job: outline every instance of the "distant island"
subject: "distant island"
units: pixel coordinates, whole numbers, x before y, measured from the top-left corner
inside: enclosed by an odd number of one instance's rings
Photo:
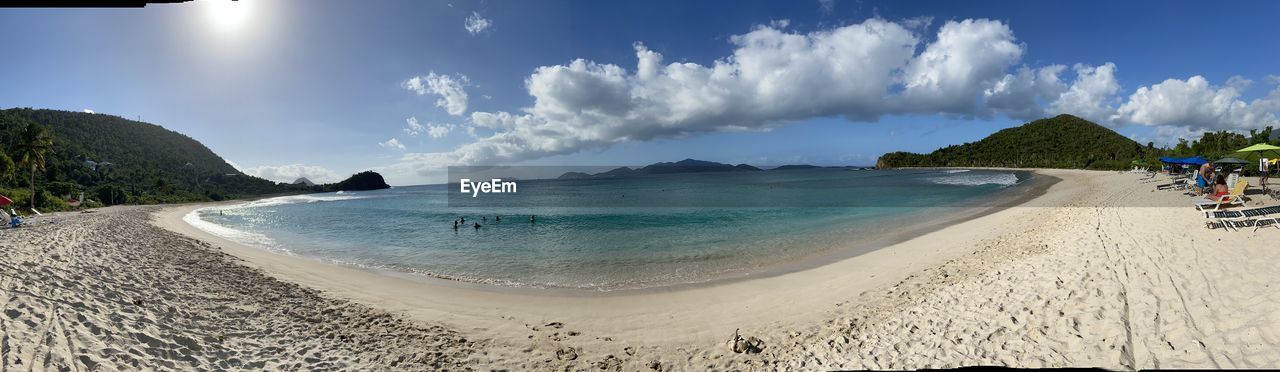
[[[661,174],[692,173],[732,172],[750,172],[829,168],[852,169],[863,169],[859,167],[845,166],[837,166],[827,167],[811,165],[785,165],[769,169],[764,169],[746,164],[739,164],[735,165],[695,159],[686,159],[676,162],[661,162],[652,164],[639,168],[621,167],[604,172],[592,174],[580,172],[567,172],[561,175],[556,179],[593,179],[630,177]]]
[[[346,179],[335,184],[328,184],[320,186],[325,191],[365,191],[391,188],[381,175],[372,171],[365,171],[353,175]]]

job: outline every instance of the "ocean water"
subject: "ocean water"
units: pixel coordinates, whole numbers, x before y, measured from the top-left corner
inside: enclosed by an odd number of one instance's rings
[[[942,218],[955,218],[994,201],[1009,188],[1022,187],[1032,175],[1025,172],[974,170],[917,170],[853,171],[838,169],[806,169],[726,174],[702,173],[608,180],[548,180],[520,186],[531,202],[488,206],[482,203],[450,203],[448,185],[398,187],[386,190],[288,196],[197,210],[186,217],[187,222],[216,235],[263,249],[379,271],[505,286],[605,291],[669,286],[741,277],[811,258],[871,245],[891,232]],[[467,225],[455,230],[452,221],[465,216]],[[481,222],[482,229],[471,228],[471,222]]]

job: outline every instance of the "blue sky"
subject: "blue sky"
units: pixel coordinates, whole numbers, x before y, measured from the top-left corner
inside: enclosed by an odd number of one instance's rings
[[[864,165],[890,150],[924,151],[973,140],[1038,117],[1070,113],[1094,120],[1142,142],[1165,143],[1206,130],[1240,130],[1276,125],[1280,104],[1276,2],[961,2],[791,1],[787,2],[387,1],[241,1],[149,6],[141,9],[1,9],[0,107],[30,107],[96,111],[159,124],[194,137],[248,173],[283,181],[300,176],[331,182],[359,170],[376,169],[399,185],[435,182],[446,165],[465,164],[636,165],[687,158],[762,165],[796,163]],[[639,68],[644,56],[653,57],[648,73]]]

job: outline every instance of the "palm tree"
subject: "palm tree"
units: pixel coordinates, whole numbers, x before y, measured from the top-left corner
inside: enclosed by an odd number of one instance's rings
[[[30,167],[31,206],[34,210],[34,203],[36,199],[34,177],[37,170],[45,170],[45,153],[52,148],[52,140],[47,129],[31,121],[22,133],[18,142],[15,146],[19,154],[19,164],[26,167]]]

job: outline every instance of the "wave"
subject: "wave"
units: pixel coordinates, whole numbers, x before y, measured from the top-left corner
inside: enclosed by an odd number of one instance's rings
[[[967,174],[960,172],[956,172],[946,176],[934,177],[929,178],[928,181],[938,184],[948,185],[971,186],[977,186],[989,184],[995,184],[1003,186],[1011,186],[1016,185],[1019,181],[1017,177],[1014,173],[978,174]]]
[[[235,242],[276,251],[287,254],[292,254],[286,249],[285,249],[270,238],[262,234],[239,230],[227,227],[201,219],[200,214],[207,211],[211,213],[216,207],[209,207],[194,210],[184,216],[183,221],[201,230],[219,237],[230,240]]]
[[[958,169],[954,170],[947,170],[943,172],[950,174],[961,173],[970,172],[970,170],[966,169]]]
[[[265,207],[292,204],[323,202],[361,199],[370,198],[370,196],[357,196],[349,193],[343,194],[341,191],[336,194],[330,195],[317,195],[313,194],[307,195],[292,195],[252,201],[236,206],[239,208],[246,208]]]

